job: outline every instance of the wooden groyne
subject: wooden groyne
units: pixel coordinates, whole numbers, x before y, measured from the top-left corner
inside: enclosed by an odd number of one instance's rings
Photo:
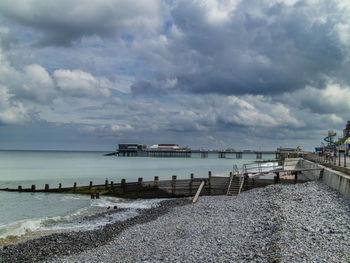
[[[58,188],[51,188],[49,184],[46,184],[44,189],[37,189],[35,184],[28,188],[22,188],[22,186],[13,189],[9,188],[0,189],[0,191],[19,192],[32,192],[79,194],[87,194],[91,195],[91,198],[98,198],[102,195],[106,195],[132,199],[143,198],[161,198],[184,197],[194,196],[201,183],[204,182],[204,186],[201,192],[201,195],[226,195],[227,193],[231,176],[226,177],[212,176],[212,174],[209,170],[208,177],[202,178],[195,178],[194,174],[190,174],[190,179],[178,179],[175,175],[171,177],[171,180],[159,180],[159,176],[155,176],[153,181],[143,181],[142,177],[138,178],[138,182],[127,182],[126,179],[122,179],[118,184],[113,181],[106,180],[104,184],[94,185],[92,181],[88,186],[79,186],[75,182],[72,187],[62,187],[62,184],[59,184]],[[250,178],[246,173],[242,191],[244,191],[259,187],[264,187],[271,184],[282,183],[290,184],[305,181],[298,179],[297,175],[292,179],[283,179],[276,175],[274,179]]]

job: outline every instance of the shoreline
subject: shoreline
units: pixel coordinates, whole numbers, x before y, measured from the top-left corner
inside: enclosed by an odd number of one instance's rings
[[[34,262],[52,260],[56,258],[67,256],[97,247],[101,246],[107,243],[126,229],[134,225],[146,223],[152,221],[165,214],[173,207],[186,205],[191,203],[191,200],[187,198],[180,198],[176,199],[163,200],[155,207],[148,209],[138,209],[139,215],[125,220],[126,221],[119,221],[109,224],[103,226],[93,230],[81,231],[60,232],[47,235],[17,243],[5,245],[0,248],[0,262]],[[97,218],[110,213],[116,213],[124,211],[124,209],[117,209],[82,218],[79,220],[89,220],[92,218]]]
[[[321,182],[314,181],[306,183],[291,185],[277,184],[244,192],[237,197],[219,196],[201,196],[196,205],[186,205],[192,203],[189,198],[165,200],[161,202],[160,206],[142,211],[140,215],[127,221],[114,223],[93,231],[59,234],[0,250],[0,262],[36,262],[40,261],[54,263],[87,262],[213,262],[350,262],[350,202],[338,193]]]

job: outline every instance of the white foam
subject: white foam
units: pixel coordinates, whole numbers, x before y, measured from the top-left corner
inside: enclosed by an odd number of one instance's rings
[[[13,236],[21,236],[29,232],[39,230],[41,224],[44,219],[25,219],[27,220],[22,220],[9,224],[0,226],[0,238],[5,238],[10,235]]]

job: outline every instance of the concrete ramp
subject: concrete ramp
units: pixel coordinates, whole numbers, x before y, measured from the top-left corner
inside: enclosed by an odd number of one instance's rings
[[[299,170],[301,169],[300,164],[300,162],[301,158],[286,158],[284,161],[284,166],[283,164],[284,170],[284,171],[288,172],[289,171],[294,171]]]

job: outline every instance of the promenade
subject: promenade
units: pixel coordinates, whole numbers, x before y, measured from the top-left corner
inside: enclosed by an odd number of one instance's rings
[[[328,158],[325,154],[321,155],[313,153],[312,153],[305,155],[305,159],[321,164],[336,170],[343,172],[347,174],[350,174],[350,157],[348,156],[344,157],[344,155],[339,155],[335,157],[329,156]]]

